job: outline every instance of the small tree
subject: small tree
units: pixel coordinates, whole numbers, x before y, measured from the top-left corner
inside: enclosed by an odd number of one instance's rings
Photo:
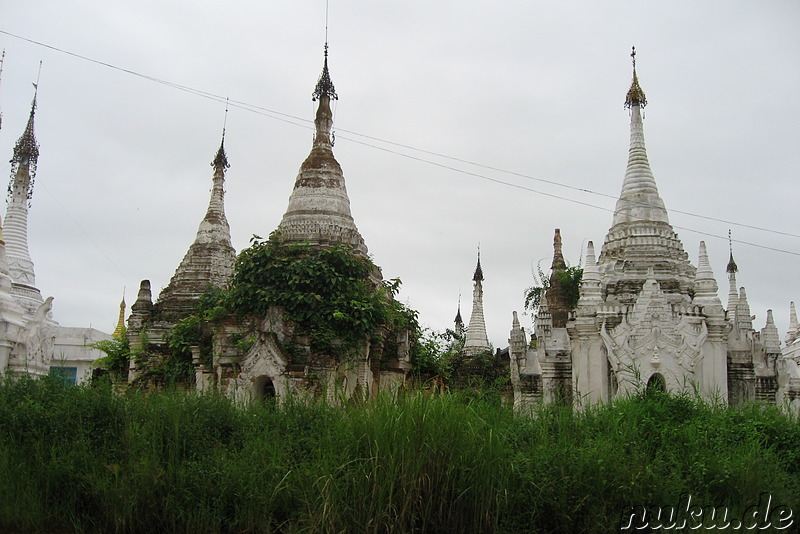
[[[568,264],[565,270],[555,272],[564,289],[567,300],[567,304],[570,309],[574,309],[577,305],[580,295],[580,287],[582,278],[583,270],[580,266],[571,266]],[[537,266],[537,272],[534,276],[534,284],[525,290],[525,296],[524,307],[532,313],[536,312],[550,284],[550,281],[543,271],[540,262]]]

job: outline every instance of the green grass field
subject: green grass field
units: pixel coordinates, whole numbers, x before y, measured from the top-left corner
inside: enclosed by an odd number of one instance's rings
[[[543,406],[533,417],[516,415],[491,395],[406,393],[338,407],[326,403],[236,406],[223,397],[179,392],[115,395],[106,387],[63,387],[56,379],[20,379],[0,381],[0,532],[95,533],[429,532],[434,533],[617,532],[624,509],[634,505],[676,505],[686,493],[702,505],[724,506],[738,516],[765,492],[800,515],[800,424],[777,409],[753,405],[740,408],[709,405],[691,398],[656,394],[638,396],[578,412],[558,406]]]

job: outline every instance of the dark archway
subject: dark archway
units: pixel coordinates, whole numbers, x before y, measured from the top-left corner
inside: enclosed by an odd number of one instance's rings
[[[666,382],[663,376],[659,373],[654,373],[648,381],[647,386],[647,392],[667,392]]]
[[[255,382],[254,392],[256,399],[262,402],[273,402],[277,395],[274,384],[270,377],[266,376],[260,376]]]

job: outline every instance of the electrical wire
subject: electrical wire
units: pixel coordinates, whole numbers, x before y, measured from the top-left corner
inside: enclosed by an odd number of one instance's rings
[[[39,46],[99,65],[208,99],[219,102],[227,102],[230,106],[300,127],[312,129],[312,121],[265,107],[233,99],[148,75],[69,51],[0,29],[0,33]],[[616,200],[616,196],[551,180],[536,177],[420,148],[337,127],[338,131],[369,140],[476,167],[605,198]],[[540,195],[592,208],[614,213],[614,210],[561,195],[546,192],[434,161],[345,136],[339,135],[337,138],[416,161],[502,185],[527,191]],[[670,208],[670,212],[734,226],[790,237],[800,238],[799,234],[761,227]],[[741,240],[733,240],[734,242],[767,250],[798,256],[800,253]],[[674,228],[720,239],[727,239],[727,237],[686,227],[672,225]]]

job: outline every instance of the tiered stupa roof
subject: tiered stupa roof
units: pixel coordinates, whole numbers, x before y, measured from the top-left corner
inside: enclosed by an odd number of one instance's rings
[[[27,315],[32,315],[44,301],[36,284],[34,266],[29,253],[27,225],[29,207],[33,192],[33,188],[39,154],[39,146],[34,133],[35,114],[37,106],[37,96],[35,92],[26,128],[16,144],[11,161],[11,181],[8,188],[9,194],[3,236],[5,242],[9,273],[13,282],[12,293],[24,308]]]
[[[322,245],[334,243],[344,243],[352,246],[356,252],[367,255],[367,248],[350,212],[350,203],[342,170],[333,153],[333,118],[330,103],[338,98],[328,71],[328,53],[326,44],[323,70],[313,93],[313,100],[319,102],[315,119],[315,135],[311,152],[301,166],[296,178],[293,191],[290,196],[287,209],[278,228],[281,239],[286,242],[305,242]]]
[[[696,270],[691,264],[680,240],[670,224],[664,203],[659,194],[649,163],[646,151],[641,110],[647,103],[637,77],[634,50],[633,57],[633,81],[626,96],[625,107],[630,109],[631,117],[629,157],[621,193],[617,202],[612,225],[605,239],[598,262],[598,268],[609,299],[631,304],[648,278],[648,272],[652,270],[654,278],[665,292],[671,295],[670,299],[676,301],[688,301]]]
[[[160,294],[156,305],[163,319],[180,318],[193,312],[200,296],[211,286],[219,287],[225,285],[232,274],[236,258],[235,252],[231,243],[230,228],[225,215],[224,204],[224,187],[225,173],[229,166],[224,147],[224,138],[225,134],[223,129],[222,141],[215,157],[211,164],[214,169],[212,191],[207,211],[199,226],[196,237],[166,288]]]
[[[480,260],[480,250],[478,254],[477,264],[473,278],[474,283],[472,312],[466,333],[463,351],[465,355],[470,356],[484,352],[490,351],[491,348],[488,339],[484,315],[482,282],[484,278]]]

